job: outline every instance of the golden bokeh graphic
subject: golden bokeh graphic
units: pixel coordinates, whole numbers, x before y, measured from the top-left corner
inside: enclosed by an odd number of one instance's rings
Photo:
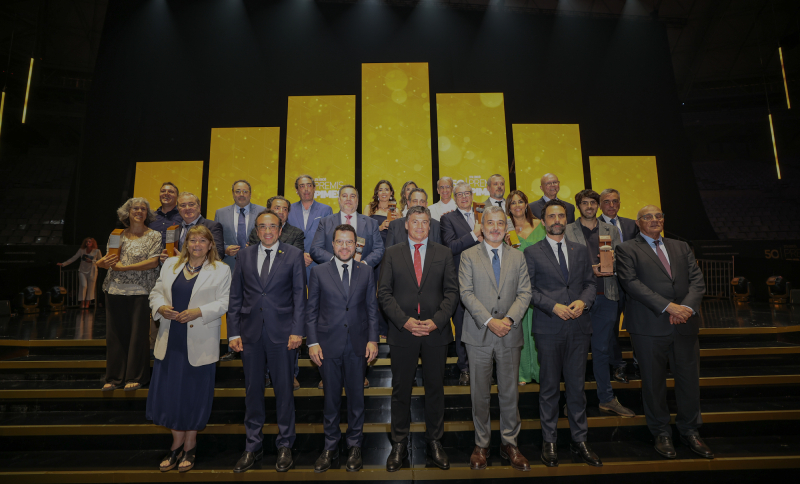
[[[656,156],[590,156],[592,187],[598,193],[607,188],[614,188],[620,192],[620,206],[619,215],[636,220],[638,211],[643,207],[651,204],[661,207],[660,193],[656,160]]]
[[[456,181],[461,180],[467,181],[472,187],[475,201],[482,201],[490,195],[486,187],[489,177],[496,173],[502,175],[506,180],[506,194],[509,190],[508,177],[508,158],[503,93],[449,93],[451,94],[436,94],[439,166],[439,176],[449,176]]]
[[[202,193],[203,165],[202,159],[197,161],[170,161],[148,162],[137,162],[136,167],[134,187],[134,197],[142,197],[148,200],[153,211],[161,206],[159,197],[160,189],[163,183],[168,181],[174,183],[183,192],[191,192],[201,199]]]
[[[580,139],[579,124],[512,124],[512,128],[517,186],[519,190],[525,192],[531,202],[542,197],[541,178],[545,173],[552,173],[558,176],[560,183],[558,198],[574,204],[574,195],[584,189],[584,174]]]
[[[336,95],[334,96],[289,96],[288,102],[285,180],[285,195],[292,202],[300,200],[294,190],[294,181],[300,174],[309,174],[316,178],[316,200],[332,207],[334,213],[339,212],[338,199],[338,188],[346,184],[355,184],[355,141],[356,95]]]
[[[399,190],[406,181],[413,180],[420,188],[424,188],[432,201],[432,170],[429,79],[427,63],[362,63],[362,194],[361,199],[363,212],[367,215],[375,184],[382,179],[390,180],[396,192],[396,199],[400,197]]]
[[[251,185],[251,202],[265,207],[267,199],[278,193],[278,176],[280,131],[280,127],[247,127],[245,128],[211,128],[207,213],[209,219],[213,219],[217,209],[233,204],[231,188],[233,183],[238,180],[247,180]]]

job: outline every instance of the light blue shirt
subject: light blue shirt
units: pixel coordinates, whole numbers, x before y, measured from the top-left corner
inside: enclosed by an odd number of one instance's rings
[[[421,242],[423,245],[419,249],[421,260],[421,266],[424,271],[424,263],[427,247],[428,241],[428,237]],[[417,249],[413,246],[418,243],[413,241],[409,237],[408,242],[410,247],[411,257],[413,262],[416,250]]]
[[[667,260],[670,264],[669,255],[666,249],[662,238],[654,239],[645,235],[642,233],[638,234],[647,242],[650,247],[654,252],[657,257],[658,255],[656,250],[660,250],[665,256]],[[681,305],[681,306],[691,309],[694,315],[697,312],[692,308],[685,305]],[[657,249],[654,243],[657,239],[660,242]],[[666,306],[662,312],[662,313],[666,311]]]

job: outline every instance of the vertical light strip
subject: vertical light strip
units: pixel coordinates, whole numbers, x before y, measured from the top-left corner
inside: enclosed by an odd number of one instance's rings
[[[25,98],[22,120],[22,124],[24,124],[26,120],[27,107],[31,82],[33,65],[34,65],[34,58],[31,58],[31,62],[30,65]]]
[[[0,132],[1,134],[2,126],[2,120],[4,108],[5,95],[6,95],[5,91],[2,91],[2,96],[0,99]]]
[[[782,47],[779,47],[779,52],[784,84],[786,97],[787,101],[787,105],[788,109],[791,109],[790,99],[789,97],[788,86],[785,71],[783,58],[782,51]]]
[[[779,164],[776,144],[773,123],[772,116],[773,115],[769,114],[770,129],[771,131],[773,147],[776,164],[777,175],[779,180],[781,179],[780,167]]]

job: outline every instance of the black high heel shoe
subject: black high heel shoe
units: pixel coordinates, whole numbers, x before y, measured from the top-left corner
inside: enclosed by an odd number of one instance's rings
[[[160,471],[165,472],[169,471],[176,467],[180,458],[182,458],[184,454],[183,449],[183,444],[177,448],[173,450],[169,451],[169,453],[162,458],[162,462],[167,460],[168,464],[165,466],[160,466]]]
[[[185,451],[183,456],[178,463],[178,469],[180,473],[186,472],[190,470],[194,467],[195,462],[195,458],[196,446],[189,450]],[[190,465],[182,467],[179,465],[184,462],[188,462]]]

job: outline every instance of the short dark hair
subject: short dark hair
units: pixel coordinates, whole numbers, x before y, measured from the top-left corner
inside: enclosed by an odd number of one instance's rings
[[[339,224],[335,229],[333,233],[332,243],[333,242],[335,241],[337,232],[341,231],[345,231],[353,233],[354,237],[354,239],[357,239],[357,235],[355,230],[352,225],[348,224]]]
[[[430,221],[431,216],[430,211],[427,207],[423,207],[418,205],[413,207],[409,208],[406,214],[406,219],[407,221],[409,217],[414,214],[418,214],[423,213],[427,215]]]
[[[314,178],[310,175],[305,174],[297,177],[294,184],[296,190],[298,189],[299,185],[299,180],[303,178],[308,178],[311,180],[313,188],[317,186],[316,185]]]
[[[585,189],[575,194],[575,198],[576,202],[576,206],[579,206],[584,198],[590,198],[596,201],[599,206],[600,199],[600,195],[595,191],[591,189]]]
[[[173,183],[169,181],[162,183],[160,189],[167,185],[173,186],[172,187],[176,189],[176,194],[179,194],[180,192],[180,191],[177,186]]]
[[[419,192],[423,193],[425,196],[426,201],[428,200],[428,196],[425,190],[422,188],[417,187],[417,188],[412,189],[409,193],[408,198],[410,198],[412,194]]]
[[[280,195],[276,195],[268,199],[266,208],[271,210],[272,206],[272,205],[275,200],[282,200],[286,202],[288,207],[287,212],[288,213],[290,212],[291,208],[291,204],[288,199]]]
[[[243,179],[235,181],[232,185],[232,192],[234,189],[236,184],[240,183],[244,183],[248,185],[248,189],[252,192],[252,188],[249,182]]]
[[[548,207],[555,206],[559,206],[564,209],[565,214],[567,211],[566,205],[563,201],[555,199],[552,199],[546,203],[542,209],[541,216],[541,220],[544,221],[545,219],[546,212]]]
[[[268,209],[266,209],[258,214],[256,217],[255,221],[257,225],[257,222],[259,217],[265,215],[271,215],[277,218],[280,224],[281,220],[281,219],[277,214],[277,213],[272,210]]]
[[[358,196],[359,194],[359,193],[356,187],[352,185],[348,184],[341,186],[338,191],[339,196],[341,196],[342,191],[347,188],[351,188],[355,191]]]

